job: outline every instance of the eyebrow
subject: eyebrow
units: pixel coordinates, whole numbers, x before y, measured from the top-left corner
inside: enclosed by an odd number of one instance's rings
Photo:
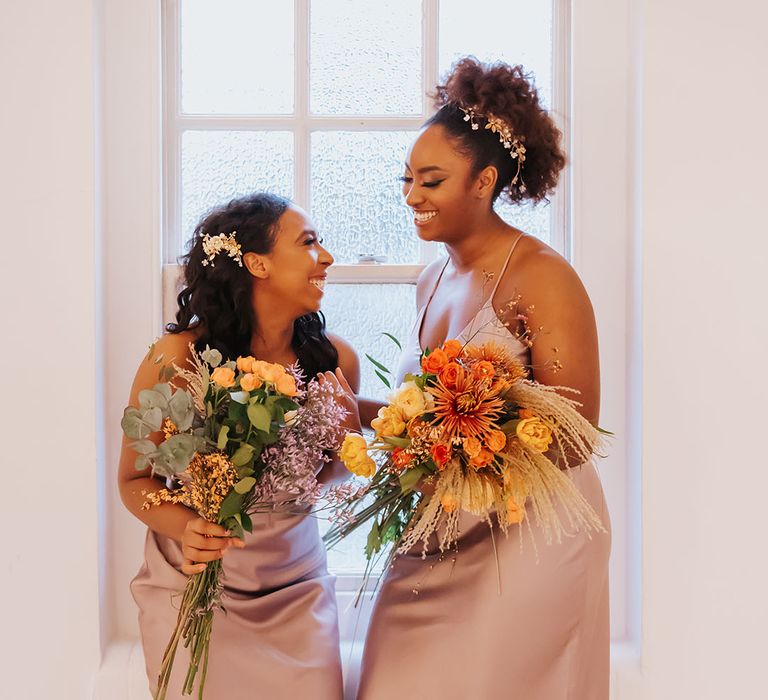
[[[298,241],[299,240],[305,236],[310,235],[314,235],[312,236],[318,237],[318,235],[316,231],[312,229],[304,229],[299,235],[296,240]]]
[[[445,169],[439,166],[435,165],[431,165],[420,168],[416,171],[419,174],[424,174],[435,171],[440,171],[445,172]],[[411,169],[408,163],[405,163],[405,167],[410,170]]]

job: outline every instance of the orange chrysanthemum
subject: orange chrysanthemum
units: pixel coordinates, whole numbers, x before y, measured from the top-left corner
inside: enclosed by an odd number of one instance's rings
[[[435,407],[435,424],[441,425],[444,439],[451,441],[456,438],[479,437],[493,429],[505,402],[484,382],[479,382],[468,376],[458,377],[454,388],[448,388],[438,379],[437,383],[429,388],[433,396]]]

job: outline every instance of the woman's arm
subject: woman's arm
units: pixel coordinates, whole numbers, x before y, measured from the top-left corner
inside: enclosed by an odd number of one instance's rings
[[[192,562],[206,562],[221,558],[230,544],[241,545],[227,537],[224,528],[200,518],[194,511],[180,504],[164,503],[143,509],[147,493],[161,489],[166,485],[160,480],[152,476],[150,469],[138,470],[134,467],[137,454],[129,447],[129,441],[124,435],[122,444],[117,477],[119,493],[126,508],[153,531],[179,542],[186,560],[184,573],[190,574],[202,569],[205,565],[187,565]],[[129,404],[135,407],[139,405],[138,396],[140,391],[151,388],[160,381],[159,374],[162,367],[172,363],[183,364],[189,356],[187,334],[165,336],[158,340],[138,368],[131,390]],[[162,432],[152,433],[148,438],[157,444],[162,440]],[[161,356],[163,362],[155,363]]]

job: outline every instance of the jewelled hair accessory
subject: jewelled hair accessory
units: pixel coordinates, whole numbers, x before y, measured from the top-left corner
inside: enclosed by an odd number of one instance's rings
[[[521,141],[514,134],[509,124],[502,119],[490,114],[486,115],[475,111],[473,107],[467,108],[457,105],[464,114],[464,121],[469,122],[473,131],[478,130],[480,126],[476,119],[481,118],[486,120],[485,128],[498,135],[500,143],[509,151],[511,158],[517,160],[517,170],[511,182],[512,186],[520,183],[519,188],[521,192],[525,192],[525,185],[520,174],[525,160],[526,150]]]
[[[243,266],[242,261],[242,253],[241,248],[236,239],[236,232],[234,231],[227,235],[223,233],[212,236],[208,234],[204,234],[202,245],[206,258],[201,262],[205,266],[214,266],[214,258],[220,253],[224,252],[241,267]]]

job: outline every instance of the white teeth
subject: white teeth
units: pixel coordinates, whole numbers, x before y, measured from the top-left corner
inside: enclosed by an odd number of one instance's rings
[[[314,286],[315,286],[322,291],[323,289],[324,291],[325,283],[325,279],[322,279],[316,278],[314,279],[310,279],[310,283]]]
[[[415,220],[421,223],[427,222],[433,218],[437,215],[437,211],[429,211],[425,212],[419,211],[414,211],[414,216]]]

